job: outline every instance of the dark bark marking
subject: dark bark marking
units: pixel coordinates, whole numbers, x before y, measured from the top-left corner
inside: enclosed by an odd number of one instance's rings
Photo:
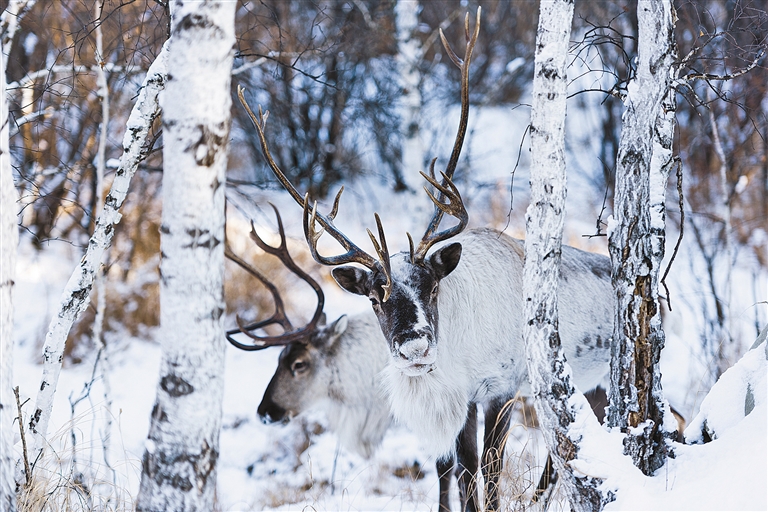
[[[193,239],[191,243],[181,246],[186,249],[200,247],[212,250],[222,242],[216,237],[211,235],[211,231],[204,229],[196,229],[187,229],[186,234]]]
[[[166,485],[184,492],[189,491],[194,487],[187,477],[179,474],[179,466],[190,461],[190,455],[167,456],[165,452],[156,452],[156,455],[145,451],[142,463],[143,467],[144,473],[154,480],[159,487]]]
[[[544,76],[547,80],[554,81],[559,79],[559,72],[557,67],[551,64],[551,58],[550,61],[544,65],[542,67],[540,71],[539,76]]]
[[[155,403],[151,413],[151,416],[155,421],[163,423],[168,421],[167,413],[162,409],[158,403]]]
[[[554,432],[557,438],[557,451],[558,455],[562,458],[565,463],[574,459],[577,453],[577,449],[571,439],[566,436],[563,432],[558,429]]]
[[[37,408],[34,413],[30,419],[29,424],[29,429],[33,431],[36,431],[36,425],[39,423],[42,411],[40,408]]]
[[[190,13],[183,17],[177,24],[175,31],[187,31],[193,29],[202,29],[217,28],[215,24],[210,21],[207,16],[199,15],[201,14]]]
[[[198,125],[197,128],[200,133],[200,138],[187,149],[193,151],[196,162],[199,166],[209,167],[214,164],[216,156],[220,153],[220,149],[226,142],[226,136],[227,132],[225,123],[220,123],[212,129],[205,125]],[[204,147],[204,151],[198,150],[202,146]]]
[[[194,391],[194,387],[182,378],[174,374],[168,374],[163,377],[160,382],[161,388],[167,392],[171,397],[178,397],[190,394]]]
[[[208,479],[211,474],[215,469],[218,456],[218,452],[209,445],[206,440],[204,440],[200,455],[193,460],[193,465],[197,482],[198,491],[201,492],[206,487]]]
[[[91,289],[91,285],[88,285],[72,293],[69,301],[62,309],[62,316],[64,316],[68,313],[74,312],[75,315],[78,315],[83,307],[85,302],[87,299]]]
[[[651,275],[637,276],[633,295],[640,300],[637,310],[637,322],[636,326],[639,332],[634,340],[635,356],[635,383],[638,399],[638,412],[630,412],[629,419],[630,426],[635,427],[647,419],[652,419],[658,423],[659,418],[652,418],[650,400],[653,381],[653,338],[655,338],[651,325],[651,320],[656,314],[656,306],[651,294]]]

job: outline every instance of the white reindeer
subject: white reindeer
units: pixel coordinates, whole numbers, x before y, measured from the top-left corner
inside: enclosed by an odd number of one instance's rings
[[[256,411],[263,423],[285,423],[305,411],[313,409],[326,413],[330,430],[336,434],[345,448],[366,458],[372,457],[393,421],[388,402],[382,390],[381,375],[389,360],[385,339],[375,315],[371,311],[350,316],[343,315],[327,326],[323,312],[324,296],[320,286],[297,266],[288,253],[281,219],[275,208],[281,242],[279,247],[268,246],[253,229],[250,237],[266,252],[278,256],[285,266],[298,275],[314,289],[318,297],[318,305],[311,321],[303,328],[295,331],[285,315],[283,303],[275,286],[260,272],[228,250],[226,255],[268,287],[275,301],[275,312],[269,319],[245,326],[238,320],[239,328],[228,331],[227,337],[232,344],[244,350],[258,350],[271,346],[284,345],[275,372]],[[436,465],[440,481],[440,511],[450,511],[449,496],[450,479],[454,468],[459,486],[460,500],[464,508],[475,509],[477,498],[473,481],[478,462],[475,442],[464,441],[457,468],[452,458],[441,459]],[[287,333],[277,336],[258,336],[251,332],[270,324],[280,324]],[[476,437],[476,416],[472,411],[468,417],[466,434],[459,435],[472,440]],[[233,337],[242,332],[255,342],[245,345]]]
[[[379,240],[369,231],[377,258],[365,253],[333,225],[343,187],[336,196],[331,213],[325,216],[310,208],[309,196],[302,197],[271,158],[264,132],[266,117],[260,110],[258,118],[249,108],[241,90],[239,99],[255,124],[266,159],[276,176],[303,209],[304,232],[314,259],[322,264],[332,266],[355,262],[367,268],[347,266],[333,269],[333,276],[343,289],[369,298],[388,345],[391,361],[384,375],[393,415],[417,434],[425,448],[436,456],[450,458],[461,441],[460,435],[474,403],[482,404],[486,413],[483,464],[486,509],[498,509],[497,481],[502,468],[503,443],[509,420],[505,402],[530,392],[523,335],[523,309],[522,282],[524,257],[524,243],[492,229],[476,229],[462,233],[469,220],[459,192],[452,181],[466,131],[469,107],[468,74],[470,57],[479,32],[479,8],[474,32],[470,37],[468,16],[464,19],[467,44],[464,60],[456,56],[440,33],[448,55],[462,71],[462,112],[456,140],[441,183],[434,177],[434,159],[428,175],[421,173],[437,192],[436,196],[426,190],[435,205],[435,213],[417,248],[408,234],[411,251],[390,256],[379,217],[375,215]],[[613,321],[611,271],[609,258],[563,246],[559,289],[559,328],[563,350],[573,370],[574,383],[584,392],[602,383],[608,370]],[[328,257],[318,254],[316,243],[326,231],[346,249],[344,254]],[[458,218],[458,225],[438,232],[443,212]]]

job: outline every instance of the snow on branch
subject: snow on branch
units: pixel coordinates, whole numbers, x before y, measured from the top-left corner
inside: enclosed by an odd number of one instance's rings
[[[62,363],[66,338],[73,324],[88,305],[96,272],[101,264],[104,253],[110,245],[115,231],[115,226],[121,219],[119,210],[126,196],[130,182],[140,162],[145,158],[147,150],[146,142],[151,126],[160,113],[158,95],[164,88],[167,76],[167,43],[149,69],[127,123],[120,164],[102,210],[98,216],[94,232],[89,241],[86,253],[66,284],[58,310],[50,322],[43,347],[44,366],[34,414],[30,417],[29,430],[33,438],[32,461],[37,461],[45,447],[45,439],[53,405],[53,400]]]
[[[0,16],[0,34],[2,47],[2,51],[6,56],[10,55],[10,51],[13,39],[18,29],[20,20],[24,17],[26,13],[34,7],[36,0],[11,0]],[[2,72],[5,73],[5,67]],[[2,79],[5,80],[5,75]]]

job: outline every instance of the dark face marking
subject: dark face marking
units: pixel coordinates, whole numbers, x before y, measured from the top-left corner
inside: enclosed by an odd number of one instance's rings
[[[351,292],[368,297],[377,316],[383,333],[388,342],[394,364],[404,373],[411,376],[422,375],[434,368],[438,328],[438,294],[440,281],[457,267],[461,253],[461,244],[455,243],[440,248],[429,258],[418,265],[411,263],[409,253],[400,253],[391,257],[392,273],[392,292],[387,302],[383,301],[383,286],[387,280],[381,271],[369,271],[351,267],[338,267],[331,272],[341,287]]]
[[[280,354],[278,366],[264,393],[262,400],[257,409],[258,416],[264,424],[279,422],[286,424],[292,417],[301,412],[301,397],[297,396],[310,377],[313,372],[312,358],[307,343],[295,342],[287,345]]]
[[[326,364],[326,360],[333,357],[339,347],[338,340],[347,329],[347,316],[343,315],[333,323],[325,325],[323,320],[309,338],[288,344],[280,354],[277,368],[256,411],[263,423],[281,422],[286,423],[316,402],[320,390],[325,388],[317,371]]]

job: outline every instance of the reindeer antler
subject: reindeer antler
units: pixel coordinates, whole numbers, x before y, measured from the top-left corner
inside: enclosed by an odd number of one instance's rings
[[[318,298],[316,309],[310,322],[300,329],[294,330],[290,321],[286,316],[283,302],[275,285],[265,277],[262,273],[233,253],[229,247],[225,247],[225,255],[265,285],[273,296],[275,311],[268,319],[246,325],[236,316],[238,328],[226,332],[227,340],[236,347],[248,351],[260,350],[272,346],[284,345],[306,337],[315,331],[322,316],[324,304],[324,294],[318,283],[295,263],[287,249],[286,238],[281,217],[276,207],[270,203],[276,214],[280,243],[277,247],[270,246],[259,236],[252,222],[250,235],[259,248],[272,255],[277,256],[288,269],[312,287]],[[286,333],[276,336],[258,336],[251,332],[273,324],[280,325]],[[241,332],[258,343],[250,345],[240,343],[231,336]]]
[[[474,31],[470,35],[469,26],[469,13],[466,14],[464,23],[466,46],[464,58],[459,58],[449,45],[441,28],[439,33],[443,44],[451,60],[461,71],[461,112],[460,121],[451,156],[444,172],[440,172],[443,178],[441,185],[435,178],[434,167],[436,159],[432,160],[430,167],[430,177],[421,171],[422,176],[436,189],[438,193],[436,198],[425,185],[425,190],[435,205],[435,210],[432,218],[417,249],[414,251],[413,241],[410,234],[408,236],[412,263],[419,264],[423,262],[429,249],[437,242],[450,238],[460,233],[466,226],[468,222],[468,215],[458,190],[452,181],[453,175],[458,162],[468,125],[469,103],[469,67],[472,55],[479,33],[480,27],[481,7],[478,6]],[[442,219],[443,213],[447,213],[459,219],[459,224],[451,228],[435,233]]]
[[[316,201],[310,211],[310,202],[308,193],[302,196],[275,162],[270,153],[264,133],[268,112],[263,113],[260,106],[258,117],[254,114],[244,97],[243,88],[238,85],[238,98],[256,127],[263,153],[271,169],[280,182],[293,198],[303,209],[304,218],[303,223],[305,236],[314,260],[324,265],[337,265],[349,263],[359,263],[372,270],[379,270],[385,274],[387,282],[384,288],[384,294],[383,301],[388,300],[391,289],[391,275],[383,230],[376,214],[380,242],[371,237],[380,260],[371,256],[356,245],[332,223],[338,211],[339,203],[344,187],[342,186],[335,198],[331,212],[326,216],[318,212]],[[317,249],[317,242],[324,232],[328,232],[347,252],[336,256],[327,257],[320,255]],[[320,224],[322,229],[317,230],[316,224]],[[380,259],[385,256],[386,260]]]

